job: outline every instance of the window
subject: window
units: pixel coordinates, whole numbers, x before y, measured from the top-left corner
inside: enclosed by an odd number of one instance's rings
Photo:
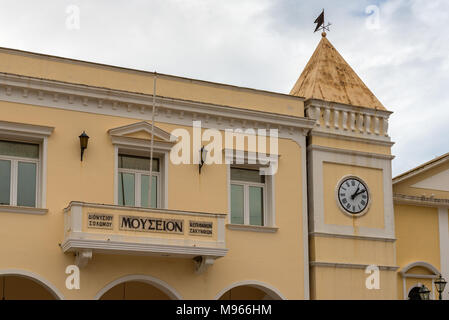
[[[30,207],[37,207],[38,199],[38,189],[39,157],[40,152],[38,144],[34,144],[28,143],[0,140],[0,205],[4,205]]]
[[[231,215],[230,219],[232,224],[242,224],[259,226],[263,226],[267,224],[266,209],[266,177],[260,174],[259,169],[255,170],[243,168],[231,167]]]
[[[150,157],[151,153],[149,141],[152,133],[155,137],[153,149],[153,171],[152,184],[158,187],[152,188],[151,207],[163,208],[167,208],[168,204],[168,183],[169,167],[168,162],[170,151],[176,142],[176,138],[169,133],[144,121],[115,128],[108,130],[114,149],[114,203],[117,205],[131,205],[143,207],[148,207],[149,171]],[[130,135],[139,133],[139,138]],[[125,158],[118,158],[123,155]]]
[[[123,154],[118,154],[118,204],[120,205],[142,207],[149,207],[148,203],[150,178],[150,158]],[[152,161],[151,194],[150,208],[160,208],[160,182],[161,178],[160,171],[160,160],[154,157]]]

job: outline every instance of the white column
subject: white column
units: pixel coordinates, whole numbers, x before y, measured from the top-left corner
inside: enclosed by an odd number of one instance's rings
[[[363,122],[363,114],[360,113],[358,116],[358,121],[357,119],[358,124],[357,122],[359,132],[363,132],[364,123]]]
[[[315,113],[316,125],[319,126],[320,126],[321,111],[320,107],[316,106],[315,109]]]
[[[388,136],[388,118],[384,117],[383,118],[383,132],[385,136]]]
[[[352,131],[355,131],[355,128],[356,116],[354,112],[351,112],[350,115],[350,127]]]
[[[334,110],[334,126],[337,130],[339,127],[339,110]]]
[[[347,125],[348,113],[345,111],[343,111],[343,115],[342,124],[344,130],[347,130]]]
[[[365,129],[367,134],[371,134],[371,127],[370,129],[371,123],[371,116],[367,114],[365,116]]]
[[[377,117],[374,117],[374,133],[377,135],[379,135],[379,130],[380,122],[379,117],[375,116]]]
[[[331,110],[328,108],[326,108],[324,112],[325,127],[326,126],[328,129],[330,126],[330,122]]]
[[[449,237],[448,208],[442,207],[438,208],[439,218],[439,232],[440,254],[440,258],[441,272],[443,277],[449,282]],[[449,300],[449,285],[447,285],[443,293],[443,300]]]

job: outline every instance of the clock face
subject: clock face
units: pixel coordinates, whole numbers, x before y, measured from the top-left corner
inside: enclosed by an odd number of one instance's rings
[[[368,206],[370,199],[369,192],[366,184],[360,179],[356,177],[347,177],[342,180],[339,184],[337,189],[338,195],[337,193],[338,200],[342,209],[346,212],[352,215],[356,215],[362,213]]]

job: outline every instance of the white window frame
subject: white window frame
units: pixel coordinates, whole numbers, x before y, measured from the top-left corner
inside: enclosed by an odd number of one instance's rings
[[[257,153],[253,152],[241,151],[230,149],[223,149],[227,166],[228,205],[228,223],[231,228],[235,230],[241,230],[267,232],[276,232],[277,230],[276,224],[275,185],[275,175],[265,175],[264,204],[264,222],[263,226],[250,225],[248,220],[248,224],[240,225],[231,223],[231,167],[246,169],[260,170],[262,168],[266,168],[273,165],[278,167],[278,161],[279,155],[269,155],[269,162],[265,165],[257,164]],[[249,195],[248,197],[248,205],[245,202],[245,207],[249,206]],[[238,226],[244,226],[245,228],[238,228]]]
[[[36,159],[23,157],[9,156],[5,156],[0,154],[0,160],[10,161],[11,165],[11,171],[10,169],[11,174],[10,181],[10,195],[9,206],[17,206],[18,186],[18,162],[32,163],[36,164],[36,180],[35,205],[33,208],[39,208],[39,196],[41,192],[40,190],[41,188],[39,181],[40,181],[40,158]],[[0,141],[17,142],[17,141],[0,139]],[[39,155],[40,153],[40,146],[41,145],[37,144],[39,148]]]
[[[159,171],[158,192],[158,209],[168,209],[168,170],[169,150],[155,149],[153,151],[153,158],[159,158]],[[140,148],[137,146],[127,145],[123,145],[124,139],[113,139],[114,147],[114,204],[119,206],[118,195],[118,173],[121,169],[118,165],[118,155],[121,154],[135,156],[150,157],[149,148],[144,147]],[[152,173],[156,175],[156,172]]]
[[[150,171],[134,169],[120,168],[118,166],[118,173],[125,173],[134,174],[135,179],[135,192],[134,207],[142,207],[141,202],[141,175],[150,175]],[[161,164],[162,160],[158,157],[152,157],[159,161],[159,172],[152,171],[152,176],[157,177],[157,189],[156,208],[161,208]],[[124,155],[135,156],[137,155],[126,153],[120,153],[119,151],[119,155]],[[119,200],[117,195],[117,205]],[[119,186],[117,183],[117,188]],[[149,162],[149,156],[148,159]],[[151,178],[150,181],[151,184]],[[118,194],[118,189],[117,192]],[[151,200],[150,201],[151,204]]]
[[[139,156],[150,157],[150,140],[130,137],[126,135],[138,132],[145,132],[149,134],[153,133],[155,138],[153,142],[153,158],[159,158],[159,162],[160,184],[158,198],[160,195],[160,209],[168,209],[168,196],[169,154],[177,139],[167,132],[144,121],[108,130],[114,149],[114,204],[118,206],[118,154],[125,154]]]
[[[244,200],[244,225],[259,226],[257,225],[250,225],[250,214],[249,191],[249,187],[253,186],[254,187],[262,187],[263,203],[263,224],[260,226],[266,226],[268,220],[267,209],[267,176],[264,176],[266,182],[261,183],[238,180],[230,180],[230,187],[233,185],[238,185],[243,186]],[[230,168],[231,172],[233,168],[239,169],[243,169],[257,171],[259,170],[259,168],[255,168],[241,167],[232,165]],[[232,225],[232,217],[230,214],[229,220]],[[232,203],[232,197],[231,200]]]
[[[54,130],[54,127],[35,125],[4,121],[0,121],[0,140],[36,144],[39,146],[39,158],[37,159],[0,155],[0,158],[6,160],[12,160],[11,166],[12,172],[11,181],[15,179],[15,182],[11,182],[10,205],[1,205],[0,211],[18,213],[43,214],[47,213],[46,204],[47,159],[47,151],[48,139]],[[35,207],[20,207],[16,205],[17,201],[17,167],[19,161],[24,162],[30,162],[37,163],[36,172],[36,196]]]

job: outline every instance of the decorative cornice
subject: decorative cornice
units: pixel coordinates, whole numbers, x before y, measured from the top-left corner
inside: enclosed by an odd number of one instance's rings
[[[422,206],[443,207],[449,207],[449,199],[443,199],[421,196],[415,196],[400,194],[394,194],[393,197],[394,202],[398,204],[402,204],[415,205]]]
[[[366,269],[366,268],[371,265],[365,264],[359,264],[343,263],[323,262],[317,262],[313,261],[309,264],[313,267],[324,267],[339,268],[360,269]],[[380,265],[376,266],[381,270],[390,271],[395,271],[399,269],[399,267],[397,266],[378,266]]]
[[[139,149],[141,150],[150,151],[151,145],[151,141],[142,139],[127,137],[115,136],[111,136],[111,140],[112,144],[119,146],[117,147],[126,148]],[[175,143],[175,142],[160,141],[156,140],[153,143],[154,150],[166,151],[169,152]]]
[[[162,139],[164,141],[170,142],[176,140],[176,137],[172,136],[169,132],[167,132],[156,126],[155,125],[153,129],[151,124],[145,121],[140,122],[136,123],[115,128],[107,130],[111,136],[116,136],[123,137],[129,134],[135,133],[143,131],[149,134],[153,132],[155,137]]]
[[[120,148],[125,149],[150,151],[151,147],[151,139],[144,139],[129,137],[125,135],[143,131],[150,135],[153,131],[155,138],[160,138],[157,140],[153,140],[153,147],[156,152],[169,152],[176,142],[177,138],[171,134],[163,130],[156,126],[152,129],[152,125],[144,121],[137,123],[116,128],[108,130],[112,143]]]
[[[316,99],[307,99],[304,103],[306,108],[312,105],[323,107],[330,107],[336,110],[343,111],[353,111],[365,113],[372,115],[377,115],[386,116],[388,117],[395,112],[390,111],[371,108],[361,106],[351,105],[340,103],[332,102]]]
[[[311,132],[311,136],[316,136],[328,138],[332,138],[340,140],[350,141],[357,142],[361,142],[369,144],[391,147],[395,144],[395,143],[391,141],[377,140],[349,135],[344,135],[342,134],[338,135],[334,133],[320,131],[315,128]]]
[[[28,77],[4,73],[0,73],[0,100],[4,101],[76,111],[133,118],[143,120],[151,120],[152,104],[152,95],[143,94],[91,86]],[[314,122],[306,118],[282,114],[259,111],[207,103],[157,96],[155,117],[157,122],[163,122],[191,126],[193,121],[202,120],[202,127],[222,129],[236,127],[236,128],[279,129],[279,136],[287,137],[297,134],[306,135],[313,126]]]
[[[393,238],[381,237],[359,236],[353,235],[348,235],[336,234],[321,232],[311,232],[309,233],[310,237],[319,237],[334,238],[338,238],[356,240],[375,241],[390,242],[394,242],[398,239]]]
[[[25,137],[29,138],[40,139],[50,136],[54,130],[54,127],[35,125],[20,123],[4,121],[0,121],[0,134],[5,135],[13,135],[17,137]]]
[[[281,97],[290,99],[304,101],[304,97],[295,96],[288,94],[246,87],[223,83],[214,82],[205,80],[197,79],[162,73],[129,68],[95,62],[80,60],[75,59],[27,51],[9,48],[0,47],[0,52],[4,53],[36,58],[48,61],[54,61],[60,63],[67,63],[84,67],[90,67],[112,71],[117,71],[126,73],[135,74],[152,77],[156,75],[160,78],[186,82],[205,85],[209,86],[227,88],[226,89],[247,91],[253,93],[255,92],[271,96]]]
[[[391,160],[395,158],[394,156],[390,155],[380,154],[376,153],[372,153],[360,151],[344,149],[335,148],[316,145],[309,145],[307,148],[308,151],[313,150],[323,151],[326,152],[344,154],[348,155],[361,156],[369,158],[383,159],[387,160]]]

